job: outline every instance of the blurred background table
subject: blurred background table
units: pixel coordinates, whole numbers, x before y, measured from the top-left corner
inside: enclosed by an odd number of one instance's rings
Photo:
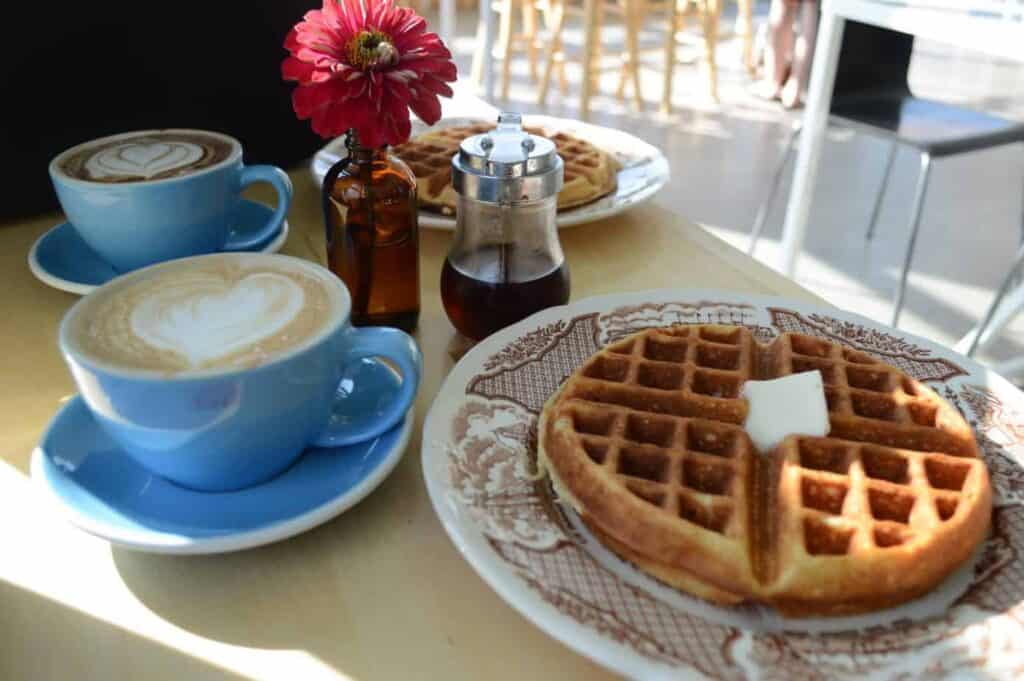
[[[0,225],[0,288],[5,292],[0,357],[4,388],[0,405],[0,679],[303,679],[601,679],[610,675],[543,634],[497,597],[453,548],[431,508],[422,478],[419,443],[422,420],[452,363],[447,350],[455,335],[441,307],[438,279],[452,234],[424,229],[421,235],[422,316],[417,337],[425,356],[425,374],[416,407],[416,431],[402,462],[382,486],[354,509],[312,531],[277,544],[233,554],[192,557],[148,555],[119,549],[73,528],[41,498],[27,475],[31,453],[49,419],[75,388],[55,345],[58,322],[77,297],[41,285],[30,273],[25,258],[34,240],[60,220],[56,213]],[[722,242],[677,214],[649,205],[613,219],[562,230],[561,235],[572,273],[574,298],[659,287],[709,287],[810,299],[812,294]],[[323,263],[324,247],[319,193],[304,166],[291,172],[297,193],[289,216],[292,232],[283,252]],[[270,202],[270,192],[255,192],[250,197]]]

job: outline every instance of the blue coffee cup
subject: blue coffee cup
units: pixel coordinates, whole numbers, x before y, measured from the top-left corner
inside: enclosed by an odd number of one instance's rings
[[[378,327],[354,328],[350,323],[351,298],[344,284],[328,270],[309,262],[284,255],[242,253],[201,256],[159,264],[119,277],[80,300],[66,313],[59,330],[59,346],[85,402],[99,426],[139,463],[156,474],[187,487],[207,491],[223,491],[243,488],[268,480],[290,466],[308,446],[336,447],[376,437],[398,424],[412,405],[420,380],[422,359],[414,339],[397,329]],[[95,311],[91,301],[117,287],[126,287],[141,278],[208,258],[243,261],[248,268],[264,262],[300,268],[330,286],[332,305],[327,323],[305,340],[256,367],[211,369],[174,373],[141,370],[117,365],[89,354],[74,337],[74,330]],[[345,403],[352,374],[345,370],[368,357],[383,357],[399,369],[403,379],[397,390],[377,397],[368,416],[363,409],[359,419],[346,418]]]
[[[127,272],[162,261],[196,255],[249,248],[269,238],[281,228],[291,202],[292,186],[289,177],[278,167],[267,165],[244,166],[242,162],[242,146],[233,138],[219,133],[181,129],[170,129],[125,133],[90,141],[62,152],[49,164],[49,173],[60,203],[70,223],[91,248],[119,272]],[[71,176],[62,169],[66,160],[92,148],[103,148],[120,141],[127,147],[137,146],[134,141],[152,135],[197,135],[218,140],[230,149],[223,160],[180,176],[132,181],[105,182]],[[278,199],[276,209],[264,225],[256,230],[246,230],[244,238],[230,238],[244,187],[257,182],[268,182],[275,189]]]

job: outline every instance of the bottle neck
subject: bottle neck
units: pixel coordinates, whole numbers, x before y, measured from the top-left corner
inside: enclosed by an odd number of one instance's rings
[[[359,164],[371,163],[375,161],[387,161],[387,147],[373,148],[358,146],[349,149],[349,154],[351,162]]]

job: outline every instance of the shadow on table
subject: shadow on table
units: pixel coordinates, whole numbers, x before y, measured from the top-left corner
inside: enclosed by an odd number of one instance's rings
[[[304,650],[343,675],[355,679],[372,678],[373,653],[388,649],[385,641],[369,643],[361,625],[379,615],[368,608],[374,597],[383,601],[387,610],[400,610],[400,604],[388,603],[388,593],[369,594],[380,584],[372,581],[364,562],[383,538],[374,529],[388,525],[393,514],[401,515],[410,502],[399,498],[395,490],[416,484],[422,490],[422,481],[399,483],[400,476],[418,475],[419,458],[408,454],[388,480],[369,497],[334,520],[288,540],[240,552],[206,556],[171,556],[140,553],[113,547],[113,562],[128,589],[154,614],[190,633],[223,643],[270,650]],[[364,589],[354,589],[351,580],[366,582]]]
[[[0,580],[0,601],[3,613],[2,621],[11,625],[0,637],[0,679],[57,679],[62,670],[68,669],[68,660],[80,660],[84,663],[77,668],[76,681],[110,681],[109,671],[117,670],[122,678],[144,679],[148,676],[163,676],[172,671],[176,677],[193,681],[232,681],[245,678],[129,631],[37,594]],[[39,634],[48,630],[57,631],[82,631],[81,639],[53,639]],[[117,664],[109,668],[99,665],[88,665],[83,662],[103,655],[97,651],[108,651]],[[15,625],[18,621],[31,623],[31,635]]]

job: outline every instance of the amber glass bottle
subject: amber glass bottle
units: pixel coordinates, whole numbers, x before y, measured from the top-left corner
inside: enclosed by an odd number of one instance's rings
[[[350,154],[330,168],[325,177],[322,188],[325,219],[328,267],[344,281],[352,296],[352,323],[357,326],[376,325],[393,326],[409,332],[416,328],[420,312],[419,245],[415,178],[407,166],[385,150],[361,147],[351,131],[345,141]]]

